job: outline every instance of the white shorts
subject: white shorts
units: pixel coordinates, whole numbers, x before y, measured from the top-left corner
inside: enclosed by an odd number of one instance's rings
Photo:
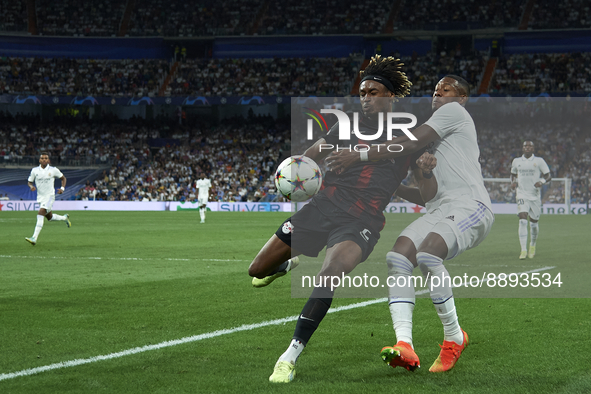
[[[45,209],[47,213],[52,212],[52,208],[53,204],[55,201],[55,195],[52,195],[48,196],[38,196],[37,200],[40,204],[40,209]]]
[[[542,209],[542,205],[540,200],[517,199],[517,210],[518,214],[521,213],[527,213],[531,219],[535,220],[539,220],[541,213]]]
[[[206,197],[203,198],[199,197],[198,198],[198,202],[199,206],[206,205],[208,202],[208,198]]]
[[[470,199],[460,199],[450,203],[442,204],[432,212],[426,214],[409,225],[399,236],[409,237],[417,250],[427,235],[431,232],[438,234],[444,239],[448,248],[448,254],[446,259],[452,259],[467,250],[475,247],[483,241],[489,233],[494,221],[494,215],[483,203]]]

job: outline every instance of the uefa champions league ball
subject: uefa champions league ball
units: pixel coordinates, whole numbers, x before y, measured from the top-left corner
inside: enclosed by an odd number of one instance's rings
[[[294,202],[302,202],[308,200],[318,192],[322,185],[322,173],[316,162],[306,156],[300,155],[295,155],[286,159],[279,165],[275,174],[275,183],[278,191],[284,196]]]

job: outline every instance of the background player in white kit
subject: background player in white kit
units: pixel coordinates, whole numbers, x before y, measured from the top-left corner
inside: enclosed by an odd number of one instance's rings
[[[541,158],[534,155],[534,145],[532,141],[525,141],[522,148],[523,156],[514,159],[511,166],[511,187],[513,190],[517,189],[516,194],[517,209],[519,220],[519,228],[518,232],[521,249],[521,253],[518,259],[533,258],[535,254],[536,242],[539,232],[539,227],[538,222],[542,211],[541,194],[541,186],[551,180],[550,170],[546,162]],[[528,215],[529,216],[531,233],[529,253],[526,248],[528,235],[527,224]]]
[[[71,223],[69,219],[69,214],[63,215],[52,214],[52,208],[55,198],[54,179],[59,178],[61,181],[61,187],[58,191],[58,194],[62,194],[65,189],[66,183],[66,177],[62,174],[60,170],[49,165],[50,160],[48,153],[42,152],[39,160],[40,166],[33,168],[28,179],[28,185],[32,191],[37,190],[37,200],[40,204],[40,208],[38,212],[36,225],[34,235],[30,238],[24,238],[33,245],[37,243],[37,238],[44,224],[44,217],[51,221],[65,221],[67,226],[70,227]]]
[[[387,259],[390,276],[409,286],[390,288],[389,306],[398,343],[394,346],[383,347],[381,354],[383,360],[393,367],[400,366],[412,371],[421,365],[414,350],[412,340],[412,317],[415,304],[415,292],[411,274],[417,264],[425,277],[438,277],[437,283],[432,280],[429,287],[431,298],[444,329],[444,339],[439,356],[430,368],[430,372],[443,372],[452,369],[468,343],[468,336],[459,325],[448,271],[443,264],[444,260],[454,258],[464,251],[475,247],[487,237],[494,221],[490,199],[482,178],[476,129],[470,114],[464,109],[470,89],[469,85],[463,78],[453,75],[448,75],[439,81],[433,94],[432,107],[434,112],[430,119],[412,132],[418,141],[413,141],[406,137],[399,137],[394,141],[403,147],[403,151],[391,152],[387,149],[372,147],[364,159],[372,160],[395,158],[413,153],[426,145],[428,151],[433,151],[437,164],[432,172],[437,182],[436,196],[426,202],[427,214],[416,220],[401,233]],[[331,168],[338,170],[363,159],[359,153],[343,151],[327,159]],[[403,189],[395,193],[404,198]],[[429,179],[432,175],[424,172],[423,177]]]
[[[199,209],[201,220],[200,224],[205,222],[206,212],[206,207],[208,202],[209,196],[209,190],[212,185],[210,179],[207,179],[205,173],[201,173],[201,179],[197,180],[196,186],[198,190],[198,199]]]

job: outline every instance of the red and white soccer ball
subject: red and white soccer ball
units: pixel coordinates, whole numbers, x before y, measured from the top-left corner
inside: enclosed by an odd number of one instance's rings
[[[284,196],[294,202],[300,202],[308,200],[318,192],[322,185],[322,173],[316,162],[306,156],[296,155],[286,159],[279,165],[275,175],[275,183],[278,191]]]

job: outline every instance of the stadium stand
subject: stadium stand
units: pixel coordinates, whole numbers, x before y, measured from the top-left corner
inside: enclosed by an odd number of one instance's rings
[[[191,201],[196,198],[194,183],[202,171],[212,176],[214,200],[225,201],[259,201],[275,193],[272,175],[282,155],[289,155],[290,146],[284,137],[289,135],[289,120],[275,120],[270,117],[228,118],[219,126],[206,125],[191,127],[170,123],[159,125],[139,119],[124,122],[117,120],[94,123],[57,120],[50,126],[41,126],[36,119],[22,118],[18,121],[2,115],[0,129],[0,157],[4,158],[3,166],[14,163],[32,167],[38,165],[38,156],[41,151],[49,151],[54,166],[71,168],[95,166],[95,178],[86,177],[81,179],[90,183],[76,194],[76,199],[93,198],[108,200],[132,200]],[[25,198],[28,187],[22,190],[12,189],[3,191],[19,198]],[[88,185],[97,190],[96,196],[92,195]]]
[[[0,93],[17,94],[22,93],[42,95],[64,95],[145,96],[152,97],[156,95],[169,70],[169,63],[165,60],[157,59],[135,60],[79,59],[55,58],[12,58],[2,57],[0,61]]]
[[[276,58],[254,59],[204,59],[188,60],[180,65],[171,82],[166,89],[166,95],[203,95],[207,96],[272,95],[345,95],[350,92],[353,79],[360,65],[352,56],[348,58],[296,58],[290,59]]]
[[[587,28],[591,27],[591,7],[588,1],[582,0],[564,0],[559,2],[547,1],[537,2],[534,6],[530,22],[529,27],[535,29],[553,29],[576,28]]]
[[[125,2],[114,0],[103,0],[94,2],[81,2],[74,0],[35,0],[36,7],[38,31],[41,35],[60,36],[116,36],[122,19],[125,8]]]
[[[486,53],[463,54],[459,51],[455,53],[448,53],[444,51],[439,54],[432,52],[422,56],[417,55],[402,57],[401,58],[405,66],[406,73],[413,84],[411,88],[411,95],[416,96],[431,95],[434,87],[438,80],[448,74],[455,74],[463,77],[470,83],[474,93],[478,87],[480,78],[484,68]]]
[[[0,0],[0,8],[2,15],[0,18],[0,31],[11,32],[23,32],[27,30],[27,7],[25,1]]]
[[[509,0],[484,1],[468,0],[447,0],[435,2],[427,0],[411,1],[405,0],[399,17],[394,23],[394,29],[405,30],[465,29],[467,28],[474,29],[492,27],[515,27],[519,24],[525,2],[524,0],[513,1]]]
[[[269,8],[262,19],[257,33],[262,35],[305,34],[317,35],[322,34],[377,34],[381,33],[386,23],[392,7],[392,3],[374,0],[360,2],[352,0],[339,1],[333,0],[318,2],[309,2],[297,0],[288,0],[277,2],[270,2]]]
[[[0,23],[0,31],[21,32],[27,31],[27,25],[32,23],[38,26],[30,26],[28,31],[48,36],[92,36],[99,37],[123,35],[138,36],[167,36],[186,37],[209,36],[278,35],[374,34],[389,33],[395,30],[457,30],[495,28],[506,30],[584,28],[591,26],[591,9],[585,0],[567,0],[559,2],[516,0],[477,1],[473,0],[445,0],[434,3],[427,0],[383,2],[373,0],[361,2],[349,0],[306,1],[289,0],[280,2],[245,0],[234,0],[221,2],[213,0],[202,1],[197,4],[178,1],[151,0],[126,2],[111,0],[78,3],[72,0],[45,0],[15,1],[1,0],[0,5],[4,15]]]
[[[591,83],[588,77],[591,73],[591,53],[542,53],[540,54],[513,54],[500,57],[491,85],[491,93],[507,94],[520,93],[566,92],[574,92],[587,93],[591,92]]]
[[[136,8],[131,19],[129,31],[129,36],[177,36],[181,37],[223,35],[240,35],[249,34],[261,6],[265,3],[252,0],[235,0],[222,2],[213,0],[202,1],[197,5],[191,2],[181,2],[158,0],[148,0],[136,3]]]

